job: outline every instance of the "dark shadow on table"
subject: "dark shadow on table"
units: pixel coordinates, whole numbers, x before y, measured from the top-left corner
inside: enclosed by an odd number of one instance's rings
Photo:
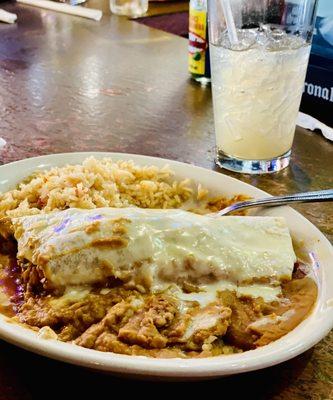
[[[189,15],[187,11],[177,13],[153,16],[144,17],[136,19],[136,22],[146,25],[152,28],[159,29],[163,31],[187,38],[188,38],[189,22]]]
[[[312,355],[312,349],[292,360],[271,368],[235,376],[207,381],[182,383],[176,382],[158,382],[131,380],[95,372],[44,358],[19,349],[0,341],[0,383],[5,383],[8,388],[7,398],[2,396],[0,392],[0,399],[41,399],[45,400],[51,398],[64,399],[71,395],[75,395],[74,399],[81,399],[90,394],[95,394],[94,398],[111,398],[115,397],[123,398],[122,394],[129,393],[134,390],[139,396],[159,398],[163,395],[172,398],[179,393],[187,393],[202,392],[223,398],[227,393],[231,395],[233,399],[241,398],[261,400],[262,399],[283,398],[283,390],[294,382],[306,367]],[[15,381],[10,379],[15,375]]]

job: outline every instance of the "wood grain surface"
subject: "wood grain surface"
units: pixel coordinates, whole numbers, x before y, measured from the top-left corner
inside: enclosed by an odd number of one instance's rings
[[[28,157],[59,152],[82,151],[111,151],[137,153],[174,159],[221,171],[214,164],[214,130],[210,88],[204,88],[190,81],[187,72],[187,44],[186,40],[107,13],[100,22],[11,3],[2,3],[1,7],[18,14],[18,23],[14,25],[0,24],[0,134],[8,143],[4,151],[0,152],[0,164]],[[297,399],[327,400],[333,398],[333,333],[301,356],[273,368],[233,377],[206,382],[178,383],[150,383],[111,377],[43,358],[0,341],[0,399],[32,399],[61,398],[72,393],[79,399],[90,393],[111,396],[127,387],[147,396],[174,396],[180,389],[190,393],[201,389],[215,396],[233,398],[286,400]],[[225,172],[273,194],[280,194],[333,187],[333,145],[318,134],[297,129],[290,168],[276,175],[258,176],[241,176]],[[298,210],[315,224],[333,242],[333,206],[329,204],[297,206]],[[108,2],[92,0],[87,5],[108,11]]]

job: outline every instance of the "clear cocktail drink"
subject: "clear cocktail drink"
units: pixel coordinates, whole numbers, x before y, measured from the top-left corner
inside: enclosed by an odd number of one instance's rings
[[[289,165],[297,117],[303,91],[309,56],[318,0],[210,0],[208,4],[210,53],[216,142],[216,164],[232,171],[256,174],[279,171]]]
[[[310,45],[300,38],[280,32],[273,36],[278,36],[278,40],[272,39],[269,33],[244,30],[238,33],[242,36],[242,41],[236,48],[231,48],[227,39],[219,46],[215,45],[211,46],[212,81],[216,140],[217,150],[229,156],[242,159],[266,160],[281,156],[290,150],[293,140],[297,116],[301,99],[310,50]]]

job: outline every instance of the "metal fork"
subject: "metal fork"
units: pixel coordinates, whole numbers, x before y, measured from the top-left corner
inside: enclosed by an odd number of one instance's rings
[[[286,205],[292,203],[322,202],[326,202],[333,201],[333,189],[328,189],[330,190],[325,190],[294,194],[282,196],[271,197],[259,199],[249,200],[235,203],[229,206],[214,214],[214,216],[223,216],[232,213],[232,212],[256,207],[270,207]]]

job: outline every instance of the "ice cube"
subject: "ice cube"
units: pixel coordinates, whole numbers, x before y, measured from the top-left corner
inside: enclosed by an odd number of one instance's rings
[[[227,31],[226,30],[222,36],[221,42],[221,46],[228,48],[232,50],[241,51],[247,50],[253,46],[256,42],[256,33],[251,29],[241,29],[243,30],[238,29],[237,32],[238,39],[238,43],[236,44],[231,44],[228,35]]]

